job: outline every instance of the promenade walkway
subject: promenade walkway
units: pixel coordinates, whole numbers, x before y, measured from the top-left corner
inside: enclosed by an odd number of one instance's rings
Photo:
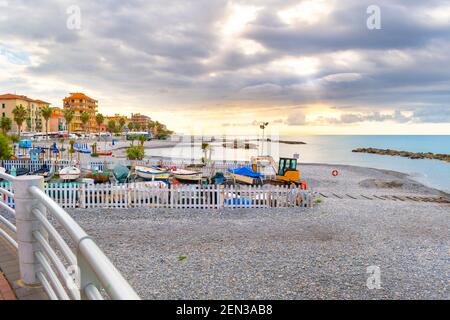
[[[20,276],[18,259],[17,254],[14,249],[6,241],[0,237],[0,300],[13,300],[17,299],[22,300],[46,300],[48,299],[45,293],[41,287],[35,288],[25,288],[20,286]]]

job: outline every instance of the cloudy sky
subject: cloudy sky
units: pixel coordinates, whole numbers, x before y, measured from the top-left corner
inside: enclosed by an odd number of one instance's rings
[[[212,133],[255,133],[258,121],[269,121],[271,129],[282,134],[385,134],[390,133],[413,134],[450,134],[450,1],[442,0],[295,0],[235,0],[191,0],[165,1],[123,0],[82,1],[40,0],[32,1],[0,0],[0,93],[16,93],[51,102],[55,106],[61,106],[63,98],[70,92],[81,91],[99,100],[100,111],[105,114],[140,112],[162,121],[177,132]],[[368,29],[367,22],[373,12],[367,13],[368,5],[378,5],[381,15],[381,29]],[[80,12],[79,26],[77,16],[78,8]]]

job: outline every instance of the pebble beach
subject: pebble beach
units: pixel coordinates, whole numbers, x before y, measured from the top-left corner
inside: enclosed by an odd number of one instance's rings
[[[450,204],[413,201],[392,201],[373,198],[373,195],[414,195],[448,197],[445,193],[425,186],[400,173],[359,167],[307,164],[301,166],[303,176],[315,192],[349,194],[356,198],[327,198],[318,196],[318,203],[311,209],[248,209],[211,211],[162,209],[92,210],[67,210],[97,242],[143,299],[448,299],[448,265],[450,214]],[[368,289],[366,284],[369,266],[380,267],[381,289]],[[337,178],[331,175],[332,170],[339,170]],[[370,200],[355,195],[371,195]]]

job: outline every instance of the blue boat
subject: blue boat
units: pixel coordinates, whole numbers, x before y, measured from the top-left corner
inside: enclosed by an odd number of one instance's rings
[[[249,167],[245,166],[238,168],[234,169],[230,169],[228,170],[235,181],[238,182],[251,185],[262,184],[262,179],[263,175],[260,173],[254,171]]]
[[[31,140],[24,139],[19,141],[19,148],[32,148],[32,144]]]
[[[75,143],[74,146],[73,145],[75,151],[78,152],[83,153],[90,154],[91,152],[90,148],[89,148],[87,143]]]

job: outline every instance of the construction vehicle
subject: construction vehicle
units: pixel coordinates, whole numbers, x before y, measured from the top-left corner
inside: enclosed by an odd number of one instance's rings
[[[306,190],[306,184],[302,181],[300,176],[300,172],[297,168],[297,159],[291,158],[280,158],[278,165],[275,163],[274,159],[270,156],[259,156],[251,158],[251,165],[253,171],[262,173],[267,178],[266,181],[267,183],[277,185],[293,185],[300,186]]]

